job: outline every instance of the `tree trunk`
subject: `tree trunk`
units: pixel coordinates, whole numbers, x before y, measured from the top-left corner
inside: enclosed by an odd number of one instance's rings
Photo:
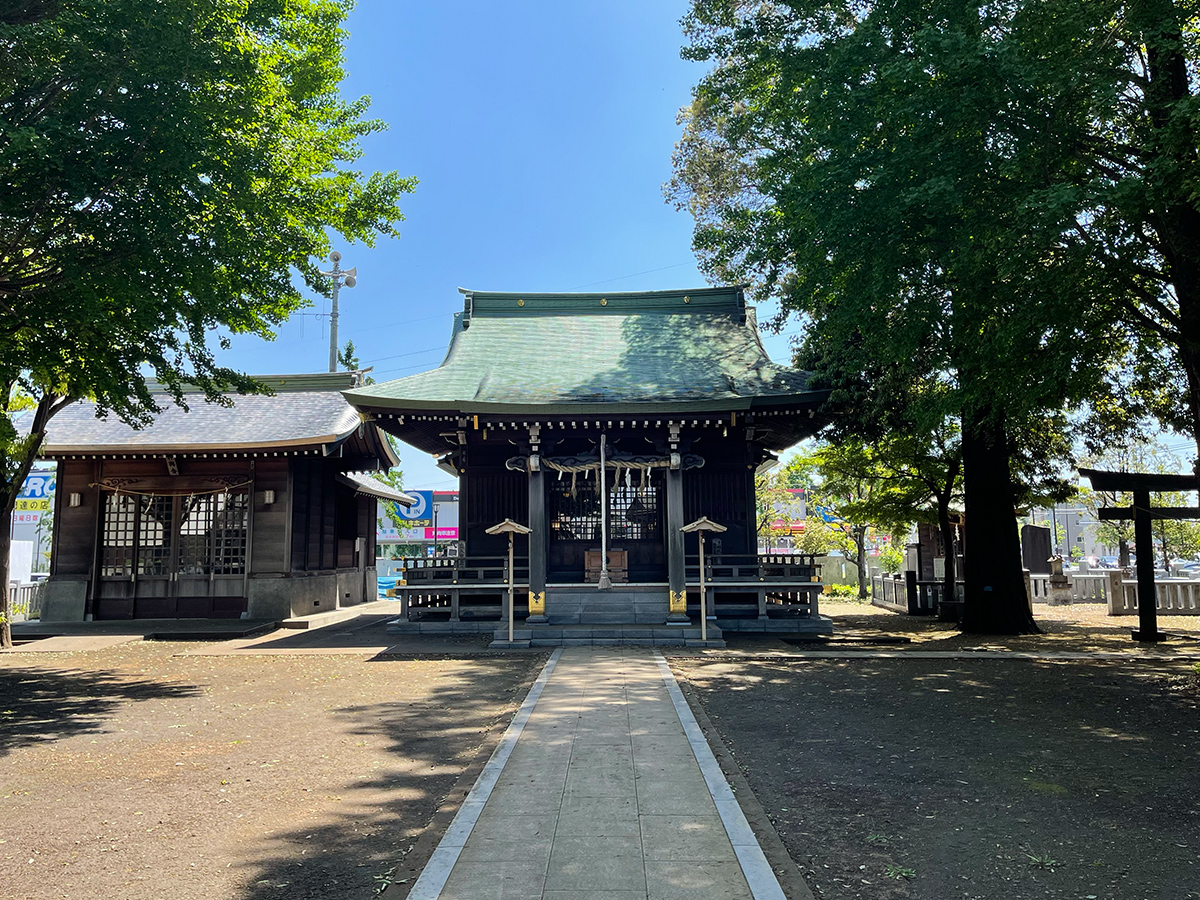
[[[1010,471],[1010,451],[1003,422],[989,418],[987,409],[972,415],[964,415],[962,446],[965,505],[965,580],[963,630],[971,633],[990,634],[1023,634],[1040,632],[1032,617],[1025,589],[1014,503],[1014,492]]]
[[[10,492],[7,507],[6,525],[0,535],[0,578],[4,579],[0,587],[0,635],[0,649],[11,649],[13,645],[11,632],[12,602],[8,581],[9,560],[11,549],[13,507],[15,506],[15,492]]]
[[[944,498],[939,495],[937,505],[938,524],[942,535],[945,553],[944,561],[945,565],[943,583],[943,600],[950,601],[955,600],[957,575],[956,566],[956,549],[954,537],[954,529],[949,517],[949,506],[950,498],[948,494]]]
[[[857,553],[857,565],[859,588],[859,600],[866,600],[868,596],[868,586],[866,548],[867,525],[855,526],[855,542]]]
[[[12,539],[12,518],[17,496],[32,465],[33,457],[23,463],[19,461],[17,471],[7,488],[0,488],[0,519],[4,524],[0,538],[0,648],[12,649],[11,623],[13,614],[13,606],[9,582],[9,567]]]
[[[1131,569],[1129,542],[1125,537],[1118,538],[1118,567],[1122,569]]]
[[[1145,43],[1150,80],[1146,90],[1147,113],[1157,135],[1151,139],[1159,145],[1150,152],[1163,155],[1182,172],[1195,168],[1197,161],[1195,129],[1178,133],[1187,119],[1179,113],[1195,101],[1189,78],[1190,61],[1186,55],[1183,18],[1186,14],[1174,0],[1160,0],[1154,3],[1136,4],[1131,8]],[[1169,202],[1162,204],[1151,213],[1151,222],[1161,238],[1161,246],[1178,306],[1177,347],[1186,379],[1187,396],[1185,422],[1198,451],[1191,468],[1200,477],[1200,211],[1184,188]]]
[[[70,402],[72,398],[49,394],[42,397],[33,415],[29,437],[23,444],[21,455],[0,460],[3,470],[13,474],[0,485],[0,516],[4,526],[4,533],[0,543],[0,648],[9,650],[12,646],[11,622],[12,614],[12,601],[9,590],[9,560],[11,545],[12,517],[17,497],[43,444],[46,428],[52,416]],[[22,442],[9,445],[20,447]]]

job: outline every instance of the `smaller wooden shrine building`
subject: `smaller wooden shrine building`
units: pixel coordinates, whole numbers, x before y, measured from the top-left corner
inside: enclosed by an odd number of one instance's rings
[[[533,528],[529,538],[519,537],[517,612],[529,627],[575,624],[686,624],[699,615],[695,539],[680,528],[704,515],[727,529],[712,540],[710,578],[718,617],[727,626],[766,630],[782,607],[768,608],[768,599],[794,599],[790,629],[828,630],[815,616],[819,577],[811,561],[757,554],[754,474],[783,450],[817,431],[821,422],[815,415],[827,392],[809,389],[807,374],[772,362],[762,346],[754,314],[738,287],[695,290],[596,294],[520,294],[465,291],[445,361],[437,369],[393,381],[350,389],[346,398],[390,433],[439,459],[442,468],[460,477],[460,554],[455,560],[412,561],[406,585],[397,589],[409,619],[448,617],[450,625],[500,617],[507,536],[487,531],[507,518]]]
[[[41,455],[58,464],[51,574],[46,586],[43,622],[143,618],[243,618],[278,621],[376,598],[375,564],[376,504],[378,498],[408,504],[413,500],[369,475],[399,463],[385,436],[347,402],[340,391],[359,385],[362,373],[341,373],[260,377],[274,395],[233,396],[233,406],[210,404],[199,394],[183,410],[163,395],[161,414],[148,426],[137,431],[114,418],[97,419],[94,403],[80,401],[52,419]]]

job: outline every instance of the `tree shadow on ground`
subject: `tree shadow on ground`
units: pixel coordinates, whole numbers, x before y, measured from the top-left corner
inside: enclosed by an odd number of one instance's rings
[[[1014,660],[862,659],[801,659],[785,664],[680,662],[783,838],[813,888],[831,900],[858,898],[862,879],[873,882],[881,898],[920,896],[926,900],[1003,896],[1018,900],[1043,896],[1192,897],[1200,788],[1194,761],[1200,750],[1196,697],[1171,686],[1191,668],[1181,663]],[[914,872],[897,882],[886,871]]]
[[[1145,647],[1132,639],[1131,632],[1138,627],[1137,616],[1106,616],[1104,604],[1079,603],[1053,609],[1041,603],[1034,606],[1035,621],[1043,631],[1038,635],[1000,636],[963,633],[956,623],[940,621],[932,616],[913,616],[881,612],[864,607],[862,611],[847,611],[847,604],[842,604],[833,612],[822,611],[832,616],[835,637],[876,636],[906,636],[915,644],[925,645],[920,649],[947,650],[992,646],[1009,650],[1030,651],[1130,651]],[[1160,615],[1158,628],[1166,634],[1179,636],[1157,645],[1158,650],[1196,651],[1200,646],[1200,616],[1170,616]]]
[[[200,689],[148,679],[131,677],[113,672],[95,672],[16,667],[0,669],[0,758],[14,750],[32,744],[59,740],[78,735],[103,731],[106,720],[127,702],[188,697],[198,695]]]
[[[484,734],[494,724],[511,716],[546,657],[540,655],[476,658],[434,689],[414,698],[398,697],[367,705],[350,706],[336,710],[349,735],[386,741],[386,753],[397,762],[394,768],[356,779],[348,772],[337,813],[321,824],[272,835],[265,843],[239,897],[245,900],[316,900],[335,896],[349,900],[403,898],[417,878],[434,843],[428,838],[412,856],[420,836],[462,773],[474,760]]]

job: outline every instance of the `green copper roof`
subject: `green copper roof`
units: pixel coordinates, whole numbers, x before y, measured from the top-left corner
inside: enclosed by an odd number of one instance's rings
[[[434,370],[384,383],[351,389],[344,393],[356,406],[379,409],[454,409],[464,412],[635,412],[674,409],[744,409],[762,402],[781,402],[809,394],[806,373],[771,363],[758,337],[753,310],[747,310],[741,290],[735,287],[644,293],[564,294],[465,293],[464,313],[457,314],[450,346],[443,364]],[[820,399],[815,392],[802,399]]]

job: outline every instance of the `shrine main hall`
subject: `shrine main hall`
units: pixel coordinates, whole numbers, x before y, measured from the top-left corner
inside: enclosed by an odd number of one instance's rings
[[[439,467],[460,478],[460,539],[456,556],[409,560],[395,592],[403,606],[395,631],[495,631],[497,645],[506,645],[508,578],[516,584],[514,639],[520,646],[607,643],[698,644],[701,634],[699,535],[705,536],[706,645],[719,645],[724,630],[830,632],[829,620],[818,615],[819,571],[811,557],[758,553],[754,480],[782,451],[819,430],[818,410],[828,392],[809,389],[807,373],[772,363],[760,340],[755,314],[739,287],[595,295],[464,292],[445,360],[438,368],[389,382],[351,388],[344,396],[379,427],[419,450],[437,456]],[[495,529],[507,520],[530,530],[514,539],[515,566],[508,571],[509,535]],[[681,530],[702,518],[716,525],[707,533]]]

